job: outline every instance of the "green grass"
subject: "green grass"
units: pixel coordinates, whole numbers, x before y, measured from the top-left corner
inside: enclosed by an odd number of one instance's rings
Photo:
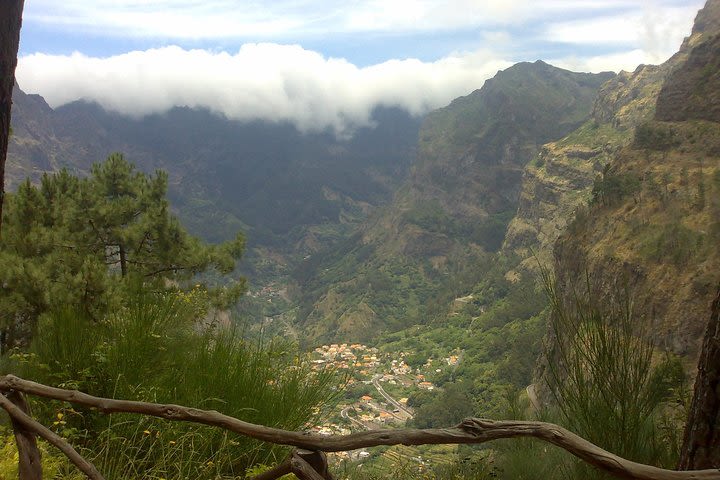
[[[602,124],[597,124],[594,120],[589,120],[577,129],[556,143],[561,147],[567,147],[576,145],[580,145],[592,148],[601,148],[608,144],[617,145],[622,145],[628,143],[631,139],[631,132],[619,130],[606,123]]]
[[[78,389],[97,396],[176,404],[218,411],[249,422],[298,431],[315,420],[322,406],[335,403],[345,376],[330,371],[315,372],[293,345],[283,341],[261,344],[244,342],[235,331],[211,327],[201,328],[197,321],[193,298],[183,295],[141,291],[126,300],[124,307],[99,322],[69,308],[43,318],[29,353],[14,355],[12,371],[41,383]],[[110,479],[153,478],[184,478],[211,479],[242,475],[246,468],[257,463],[271,464],[286,453],[286,448],[258,442],[214,428],[129,414],[101,415],[94,411],[59,402],[33,400],[34,413],[40,420],[76,445]]]

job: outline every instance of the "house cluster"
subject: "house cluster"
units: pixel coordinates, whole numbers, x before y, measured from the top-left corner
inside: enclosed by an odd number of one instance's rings
[[[450,355],[450,356],[444,359],[448,366],[454,366],[458,365],[459,361],[459,356],[457,355]]]
[[[260,298],[267,299],[270,303],[273,298],[278,298],[283,296],[283,289],[279,288],[276,284],[270,284],[256,290],[248,291],[247,295],[253,298]]]
[[[407,408],[407,397],[417,389],[431,391],[437,388],[430,380],[444,369],[458,365],[461,359],[459,351],[444,358],[429,359],[418,369],[411,367],[406,361],[412,354],[408,352],[396,351],[387,353],[381,352],[376,348],[358,343],[334,343],[315,348],[311,356],[314,369],[319,370],[330,368],[349,370],[353,373],[348,381],[348,386],[352,385],[365,384],[361,398],[344,400],[339,406],[342,412],[334,417],[334,423],[326,423],[312,428],[315,433],[326,435],[347,433],[351,429],[364,428],[371,429],[404,424],[411,414]],[[396,400],[389,400],[387,396],[391,396]]]
[[[360,344],[344,344],[336,344],[324,345],[315,349],[314,351],[318,358],[312,361],[318,369],[326,365],[332,365],[337,368],[347,369],[352,367],[360,370],[361,375],[364,370],[373,369],[380,366],[379,352],[377,348],[367,346]]]
[[[314,433],[327,436],[334,435],[346,435],[351,433],[350,429],[346,427],[332,423],[325,423],[325,424],[314,426],[309,429]]]

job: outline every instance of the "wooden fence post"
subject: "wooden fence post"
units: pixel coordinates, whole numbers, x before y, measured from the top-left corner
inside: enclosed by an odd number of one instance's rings
[[[37,446],[36,436],[13,418],[12,423],[15,438],[19,457],[18,466],[19,480],[42,480],[41,454]],[[5,395],[8,399],[21,410],[25,413],[29,415],[29,407],[23,395],[19,392],[12,390]]]
[[[329,471],[326,452],[301,449],[296,449],[292,455],[293,459],[301,460],[315,471],[322,480],[334,480],[334,478]]]

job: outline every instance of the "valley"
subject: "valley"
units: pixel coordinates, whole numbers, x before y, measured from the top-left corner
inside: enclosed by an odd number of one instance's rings
[[[125,259],[128,243],[155,252],[155,245],[188,243],[182,253],[199,266],[184,278],[178,262],[161,267],[178,277],[153,282],[152,301],[178,294],[179,313],[168,303],[169,328],[134,332],[190,353],[211,371],[207,396],[201,375],[191,400],[222,410],[223,367],[260,394],[243,414],[247,392],[234,392],[237,412],[253,421],[275,421],[265,409],[286,412],[288,426],[328,436],[404,427],[441,429],[471,417],[555,421],[602,447],[638,462],[675,469],[712,303],[720,282],[720,0],[709,0],[679,50],[662,65],[639,65],[634,71],[577,73],[539,61],[513,64],[446,106],[420,114],[388,103],[374,107],[368,123],[342,136],[331,130],[303,131],[290,122],[240,121],[204,108],[175,107],[164,113],[131,118],[82,99],[52,109],[41,96],[15,89],[6,178],[12,208],[6,241],[4,285],[31,285],[1,298],[21,315],[27,335],[83,328],[57,313],[49,292],[35,306],[26,290],[82,285],[84,294],[67,297],[87,307],[78,318],[95,322],[96,310],[114,320],[85,344],[92,367],[78,368],[72,351],[62,350],[66,363],[33,364],[35,352],[12,362],[65,380],[108,390],[112,379],[127,392],[152,397],[153,385],[123,385],[128,354],[113,352],[132,337],[115,318],[133,310],[121,303],[137,293]],[[604,478],[576,460],[524,440],[515,445],[390,447],[332,454],[333,466],[355,480],[382,478],[389,471],[405,471],[405,478]],[[117,226],[108,219],[99,238],[119,238],[91,258],[104,268],[76,255],[75,234],[83,248],[95,242],[98,220],[84,221],[83,212],[104,220],[110,207],[94,207],[88,199],[141,198],[128,187],[85,193],[83,178],[105,186],[118,173],[92,165],[121,150],[132,166],[114,160],[134,181],[152,173],[158,213],[160,234],[139,232],[132,213]],[[238,464],[268,467],[282,449],[252,447]],[[180,389],[159,370],[160,392],[173,402]],[[183,370],[183,361],[161,357],[156,366]],[[77,414],[75,431],[101,427]],[[41,268],[65,275],[31,282]],[[215,292],[234,284],[239,300]],[[264,373],[258,378],[243,377],[243,368]],[[72,252],[53,257],[57,243]],[[37,249],[42,255],[42,268],[33,265]],[[239,447],[212,436],[223,448]],[[291,407],[296,400],[302,405],[296,417]],[[247,359],[232,348],[248,348]],[[221,475],[236,467],[232,458]],[[203,458],[191,468],[207,468]],[[34,198],[46,207],[31,209]],[[163,238],[166,224],[176,229]]]

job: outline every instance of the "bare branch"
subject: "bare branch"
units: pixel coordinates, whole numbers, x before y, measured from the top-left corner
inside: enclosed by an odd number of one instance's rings
[[[26,430],[45,439],[64,453],[72,463],[76,465],[86,476],[92,480],[104,480],[104,478],[97,470],[94,465],[85,459],[67,442],[62,438],[27,415],[2,394],[0,394],[0,407],[6,410],[14,422],[19,423]]]
[[[467,444],[478,444],[502,438],[532,437],[551,443],[564,449],[594,466],[621,478],[644,480],[720,480],[720,470],[672,471],[633,462],[610,453],[559,426],[543,422],[519,421],[499,421],[471,418],[454,427],[438,429],[414,429],[376,430],[343,435],[325,436],[301,432],[294,432],[248,423],[215,411],[207,411],[175,405],[166,405],[95,397],[81,392],[50,387],[8,375],[0,378],[0,390],[16,390],[35,395],[83,405],[107,413],[125,412],[143,414],[173,420],[187,421],[215,426],[262,441],[317,451],[331,452],[346,451],[382,445]]]
[[[292,457],[288,456],[285,461],[275,467],[252,478],[252,480],[276,480],[287,474],[292,473],[291,464],[291,458]]]
[[[42,480],[42,473],[41,456],[37,446],[36,436],[31,432],[25,429],[21,423],[12,418],[12,424],[18,452],[18,472],[19,480]],[[9,401],[25,414],[29,414],[29,408],[24,397],[20,392],[15,391],[11,391],[6,394]]]
[[[325,480],[323,476],[318,473],[312,466],[295,452],[294,452],[290,459],[291,471],[301,480]]]

